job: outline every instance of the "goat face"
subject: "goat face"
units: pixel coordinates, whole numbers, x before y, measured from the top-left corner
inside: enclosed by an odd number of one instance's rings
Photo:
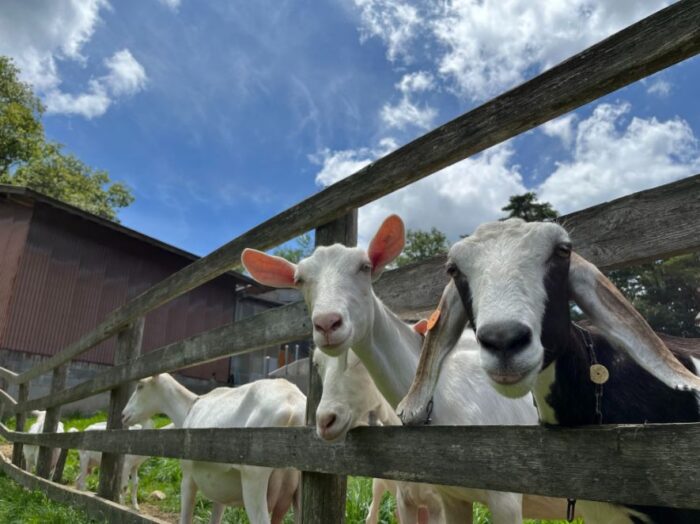
[[[340,358],[330,357],[320,351],[315,351],[313,356],[314,364],[323,382],[323,393],[316,412],[316,429],[319,437],[329,442],[343,440],[350,429],[367,424],[368,414],[376,408],[381,401],[380,395],[366,369],[355,354],[351,352]],[[342,362],[347,357],[347,363]]]
[[[482,364],[492,383],[502,394],[515,397],[521,396],[531,389],[544,361],[545,349],[552,351],[555,347],[550,343],[557,339],[556,334],[566,333],[569,319],[567,281],[571,249],[569,236],[564,229],[554,223],[526,223],[518,219],[482,225],[473,235],[455,244],[450,251],[447,266],[481,347]]]
[[[263,284],[274,287],[297,288],[302,292],[311,317],[314,341],[319,349],[331,356],[340,356],[355,343],[366,337],[373,322],[372,281],[378,277],[386,266],[401,252],[404,244],[404,224],[398,216],[392,215],[385,220],[373,239],[367,251],[359,248],[351,248],[338,244],[326,247],[318,247],[313,254],[296,265],[279,257],[272,256],[252,249],[245,249],[242,255],[242,263],[254,279]]]
[[[122,422],[125,426],[129,426],[146,421],[156,414],[160,412],[163,402],[160,398],[159,377],[157,374],[156,376],[140,380],[122,412]]]

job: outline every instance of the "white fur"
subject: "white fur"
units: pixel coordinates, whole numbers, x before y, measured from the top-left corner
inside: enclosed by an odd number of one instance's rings
[[[343,439],[349,430],[366,424],[371,416],[375,425],[401,425],[401,421],[376,387],[366,368],[355,354],[350,350],[347,355],[347,365],[338,358],[330,357],[320,351],[314,351],[313,359],[323,383],[323,393],[316,412],[317,432],[321,438],[330,441]],[[365,524],[374,524],[378,522],[379,509],[383,494],[388,490],[397,500],[397,511],[402,522],[415,523],[421,507],[426,508],[430,521],[435,523],[444,521],[441,499],[436,487],[422,483],[402,482],[385,479],[374,479],[372,498]],[[333,424],[327,428],[322,425],[323,420],[335,420]]]
[[[129,482],[131,485],[131,503],[135,510],[139,511],[139,507],[137,498],[139,478],[138,477],[138,468],[149,458],[145,456],[129,455],[124,455],[119,498],[120,503],[124,505],[124,500],[126,492],[129,488]],[[102,452],[80,449],[78,452],[80,464],[80,471],[76,483],[77,488],[84,491],[87,477],[93,468],[100,466],[102,456]],[[106,428],[106,422],[97,422],[85,428],[85,431],[104,431]],[[142,429],[140,423],[129,427],[130,430],[137,430]],[[72,427],[70,431],[75,430]]]
[[[25,445],[22,447],[27,471],[32,472],[35,470],[37,464],[39,452],[39,446]],[[30,427],[28,433],[33,434],[43,433],[46,411],[36,411],[37,419]],[[51,461],[51,472],[55,469],[60,453],[60,449],[58,448],[53,450]],[[60,433],[64,432],[64,427],[63,423],[59,421],[55,432]]]
[[[202,396],[197,396],[181,385],[170,374],[163,374],[147,379],[141,380],[123,411],[124,424],[132,424],[162,412],[169,416],[176,428],[234,428],[302,426],[305,422],[306,398],[297,387],[283,379],[261,380],[235,388],[218,388]],[[300,473],[296,470],[182,460],[181,509],[181,524],[192,523],[196,490],[201,490],[206,497],[214,501],[211,523],[219,523],[226,505],[244,506],[251,524],[280,523],[293,501],[297,502]]]
[[[552,384],[556,381],[556,364],[553,362],[542,371],[537,378],[533,389],[533,393],[537,406],[541,423],[554,425],[559,424],[553,408],[549,404],[546,399],[550,393]]]
[[[368,255],[363,249],[334,246],[318,248],[312,256],[300,262],[295,272],[313,320],[318,315],[333,313],[341,315],[344,324],[330,337],[315,330],[313,338],[321,350],[332,356],[341,355],[351,347],[366,367],[379,390],[394,408],[408,391],[416,371],[422,338],[391,312],[375,295],[372,288],[372,276],[360,268],[369,261]],[[481,368],[475,340],[468,335],[460,341],[460,350],[454,351],[447,358],[434,395],[433,423],[437,425],[503,425],[536,424],[538,419],[531,395],[515,400],[506,399],[493,390]],[[478,501],[487,504],[491,509],[495,523],[518,523],[522,520],[521,495],[517,494],[474,489],[444,487],[439,487],[448,521],[460,521],[471,515],[471,502]],[[551,499],[556,508],[549,517],[554,518],[561,517],[561,502]]]

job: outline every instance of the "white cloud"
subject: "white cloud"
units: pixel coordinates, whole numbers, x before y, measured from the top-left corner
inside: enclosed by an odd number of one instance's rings
[[[661,97],[665,97],[669,95],[671,91],[672,87],[671,83],[663,79],[659,79],[651,83],[647,89],[647,93],[657,95]]]
[[[428,91],[435,89],[435,83],[433,75],[425,71],[419,71],[413,73],[405,74],[400,81],[396,84],[396,88],[405,94]]]
[[[315,179],[316,183],[321,186],[328,186],[344,178],[353,174],[374,160],[389,153],[398,147],[397,143],[391,138],[383,138],[376,148],[362,148],[355,150],[342,150],[333,152],[327,148],[318,153],[309,157],[310,161],[322,167]]]
[[[547,122],[540,127],[543,133],[551,137],[559,138],[565,146],[569,147],[573,139],[574,131],[574,125],[577,119],[577,116],[574,112],[561,117]]]
[[[361,31],[364,38],[372,36],[382,39],[386,46],[389,59],[393,61],[400,57],[409,59],[419,54],[434,64],[436,71],[449,80],[458,94],[472,100],[483,100],[517,84],[539,71],[551,66],[671,3],[671,0],[649,0],[642,2],[631,0],[610,1],[592,0],[450,0],[443,2],[428,0],[409,2],[405,0],[354,0],[361,16]]]
[[[48,2],[29,2],[25,0],[6,0],[0,4],[0,53],[13,57],[22,71],[22,78],[39,90],[54,88],[60,83],[56,68],[56,60],[71,60],[84,61],[81,51],[84,44],[90,40],[100,20],[100,10],[110,7],[106,0],[55,0]]]
[[[518,166],[511,165],[513,150],[509,144],[504,144],[444,169],[437,173],[361,208],[359,215],[359,234],[361,243],[366,243],[383,219],[391,213],[398,213],[411,229],[428,229],[436,227],[448,235],[451,240],[457,240],[459,235],[472,232],[480,223],[503,216],[502,207],[506,205],[511,195],[525,192]],[[332,152],[326,151],[317,160],[323,165],[316,178],[317,182],[326,185],[352,173],[383,154],[383,147],[373,150],[367,149]]]
[[[544,182],[538,190],[539,197],[564,213],[580,209],[628,194],[674,181],[697,173],[700,169],[700,145],[688,123],[679,118],[663,121],[652,118],[629,117],[630,105],[626,103],[598,105],[590,117],[581,121],[575,129],[570,161],[558,163],[556,169]]]
[[[420,71],[404,75],[395,86],[402,94],[400,101],[395,104],[387,103],[382,107],[380,115],[383,122],[390,128],[396,128],[402,130],[409,126],[413,126],[423,129],[430,129],[437,115],[437,110],[427,105],[420,106],[414,100],[414,94],[427,92],[435,89],[434,76],[424,71]]]
[[[90,119],[104,114],[116,98],[135,94],[144,88],[146,80],[145,69],[136,60],[128,49],[123,49],[104,61],[108,74],[90,79],[82,92],[68,93],[62,91],[58,65],[61,61],[73,61],[86,66],[89,60],[82,54],[83,48],[90,40],[101,21],[100,12],[111,7],[107,0],[54,0],[50,2],[30,2],[22,0],[8,0],[0,4],[0,53],[12,57],[16,62],[21,71],[21,78],[30,83],[46,104],[48,113],[76,114]]]
[[[87,91],[83,93],[75,94],[65,93],[57,89],[50,89],[45,94],[44,99],[48,113],[70,114],[82,116],[89,119],[103,115],[111,105],[115,97],[129,96],[141,91],[146,85],[147,79],[144,68],[136,60],[128,49],[124,49],[115,53],[112,57],[106,59],[104,63],[109,73],[99,78],[90,80]]]
[[[403,96],[397,104],[393,105],[388,103],[383,106],[381,112],[381,119],[391,128],[396,128],[402,130],[409,126],[415,126],[422,129],[430,129],[437,115],[437,111],[434,107],[426,106],[420,107],[407,96]]]
[[[143,89],[146,83],[147,78],[143,66],[136,60],[127,48],[117,52],[110,58],[104,61],[110,72],[103,78],[103,82],[108,86],[110,90],[115,96],[128,95],[132,95]]]
[[[387,56],[392,62],[400,57],[410,61],[409,46],[420,28],[422,20],[416,7],[400,0],[353,0],[360,13],[362,24],[360,28],[362,41],[374,36],[383,39],[387,47]]]
[[[173,10],[177,10],[181,4],[181,0],[158,0],[161,4]]]

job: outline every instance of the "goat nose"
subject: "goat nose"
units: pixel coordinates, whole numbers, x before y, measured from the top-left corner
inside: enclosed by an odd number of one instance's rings
[[[321,314],[315,315],[313,319],[314,328],[318,331],[324,334],[330,334],[339,329],[343,324],[341,315],[337,313],[325,313]]]
[[[532,332],[530,328],[521,322],[515,321],[505,321],[486,324],[478,328],[476,335],[478,341],[483,348],[495,352],[515,352],[526,348],[530,343],[532,339]]]
[[[336,413],[325,413],[319,417],[318,421],[318,425],[323,429],[328,429],[333,426],[337,418]]]

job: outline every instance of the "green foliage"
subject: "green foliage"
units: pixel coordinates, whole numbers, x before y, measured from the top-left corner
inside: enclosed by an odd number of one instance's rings
[[[46,140],[41,120],[44,108],[29,86],[18,79],[19,71],[9,58],[0,56],[0,183],[24,186],[110,220],[117,221],[116,211],[131,204],[134,199],[128,188],[120,183],[112,183],[106,171],[93,169],[71,154],[63,152],[63,145]]]
[[[558,212],[552,208],[551,204],[546,202],[538,203],[536,193],[532,192],[528,192],[521,195],[515,195],[510,197],[508,205],[501,209],[509,213],[506,218],[512,218],[514,217],[521,218],[527,222],[551,220],[558,217]]]
[[[0,472],[0,522],[7,524],[85,524],[99,522],[91,519],[84,513],[77,508],[53,502],[40,491],[27,491],[9,479],[4,473]]]
[[[406,235],[406,244],[402,254],[396,259],[396,263],[399,267],[448,252],[449,246],[446,235],[434,227],[430,231],[416,230],[408,229]]]
[[[697,314],[700,301],[700,254],[693,253],[632,267],[609,271],[608,276],[633,304],[647,320],[653,329],[672,335],[687,337],[700,337],[700,329],[694,325],[694,319]]]
[[[284,258],[290,262],[297,263],[301,260],[309,256],[313,253],[314,247],[310,233],[305,233],[295,239],[288,245],[276,249],[273,253],[275,255]]]

